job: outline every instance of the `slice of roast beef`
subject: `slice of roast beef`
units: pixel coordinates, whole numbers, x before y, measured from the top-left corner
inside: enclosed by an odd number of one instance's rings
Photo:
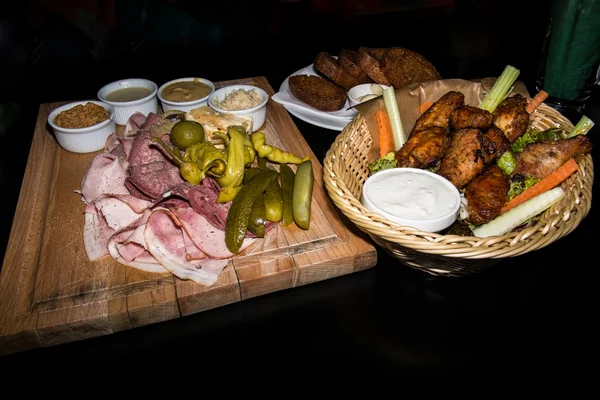
[[[152,124],[160,121],[156,118],[151,118],[155,122],[149,121],[151,117],[149,116],[147,121],[143,124],[142,128],[135,137],[128,160],[129,164],[128,172],[130,176],[126,180],[125,184],[131,194],[137,197],[148,200],[157,200],[166,192],[184,183],[184,181],[179,172],[179,168],[173,163],[170,160],[162,148],[150,141],[151,136],[149,130],[153,126]],[[162,137],[163,142],[171,145],[167,134]]]
[[[125,185],[134,196],[144,199],[156,200],[161,198],[163,194],[180,185],[184,184],[185,182],[181,177],[178,168],[173,168],[170,166],[166,166],[165,168],[142,174],[133,174],[125,179]]]

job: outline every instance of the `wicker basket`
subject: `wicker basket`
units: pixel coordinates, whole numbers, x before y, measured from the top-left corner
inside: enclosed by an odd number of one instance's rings
[[[593,176],[593,163],[591,154],[578,157],[579,171],[566,180],[562,185],[567,195],[521,230],[511,232],[505,235],[484,238],[447,235],[421,231],[394,223],[383,217],[369,211],[360,202],[362,187],[369,174],[367,155],[373,141],[363,117],[359,114],[336,138],[324,159],[324,182],[330,197],[339,209],[360,229],[370,236],[376,244],[405,264],[434,275],[453,276],[462,276],[493,265],[501,259],[516,256],[545,247],[574,230],[588,213],[591,207]],[[532,114],[532,125],[538,129],[547,129],[551,127],[559,127],[569,131],[573,129],[573,124],[555,109],[543,104]]]

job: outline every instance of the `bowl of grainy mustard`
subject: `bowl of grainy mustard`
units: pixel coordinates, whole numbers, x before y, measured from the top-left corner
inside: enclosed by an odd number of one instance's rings
[[[98,101],[90,100],[67,103],[57,108],[50,113],[47,120],[54,133],[58,143],[65,149],[72,152],[81,153],[87,153],[97,151],[103,149],[107,138],[117,129],[114,120],[114,109],[111,105]]]
[[[250,117],[253,121],[253,126],[252,131],[256,131],[260,129],[264,123],[266,118],[266,107],[268,102],[269,96],[265,90],[252,85],[246,85],[241,84],[237,85],[231,85],[220,88],[214,91],[208,98],[208,105],[216,111],[222,114],[231,114],[240,117]]]

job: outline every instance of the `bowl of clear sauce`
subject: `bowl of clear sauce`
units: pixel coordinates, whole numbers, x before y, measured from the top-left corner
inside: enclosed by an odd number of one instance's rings
[[[361,202],[369,211],[376,213],[399,225],[408,226],[427,232],[438,232],[450,226],[458,217],[461,201],[459,190],[450,181],[439,175],[426,170],[411,168],[393,168],[380,171],[367,178],[362,188]]]
[[[126,124],[130,116],[137,112],[139,112],[146,116],[151,113],[157,113],[158,109],[158,105],[157,94],[158,88],[156,84],[150,80],[138,78],[126,79],[113,82],[106,85],[99,90],[97,94],[98,99],[114,107],[115,115],[114,120],[116,124],[122,125]]]

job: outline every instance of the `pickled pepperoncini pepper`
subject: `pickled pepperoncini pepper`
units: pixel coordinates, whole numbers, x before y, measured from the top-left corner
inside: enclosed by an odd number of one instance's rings
[[[216,178],[217,183],[221,186],[221,190],[217,199],[217,203],[225,203],[233,200],[242,187],[246,161],[246,152],[244,144],[247,136],[245,129],[241,126],[229,126],[227,129],[227,137],[221,136],[225,139],[227,158],[225,172],[222,176]]]
[[[208,175],[215,177],[220,177],[225,173],[226,165],[226,157],[225,152],[216,148],[211,142],[204,142],[195,144],[185,149],[184,159],[193,161],[197,163],[201,171],[203,171]]]
[[[169,147],[159,137],[152,137],[151,142],[160,144],[171,157],[175,164],[179,166],[181,176],[188,182],[193,185],[198,185],[207,174],[216,177],[224,175],[226,165],[225,154],[209,142],[198,143],[187,147],[183,156],[178,149]]]
[[[311,158],[308,156],[301,158],[291,153],[282,150],[276,147],[266,144],[265,133],[258,131],[251,134],[251,138],[250,138],[254,148],[260,157],[265,157],[270,161],[276,163],[286,163],[299,164]]]

